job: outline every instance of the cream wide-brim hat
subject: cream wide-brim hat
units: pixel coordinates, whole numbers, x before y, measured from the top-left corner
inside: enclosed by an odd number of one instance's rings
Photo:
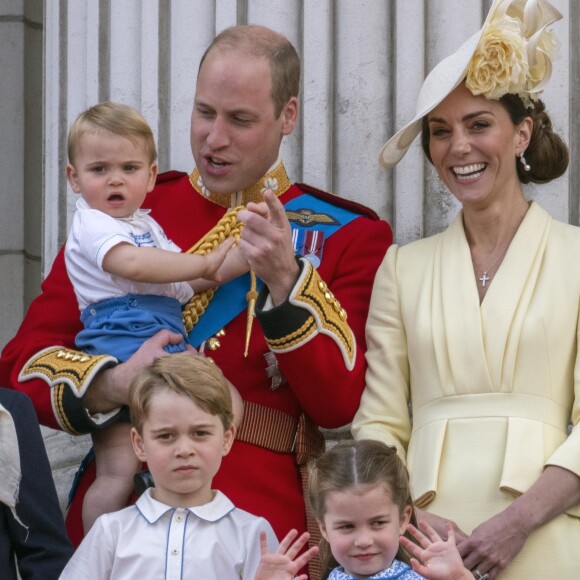
[[[387,141],[380,151],[379,158],[380,164],[387,168],[393,167],[403,158],[412,142],[421,131],[423,117],[436,107],[465,79],[470,63],[488,23],[499,14],[504,13],[513,5],[522,12],[530,9],[534,12],[545,12],[536,18],[536,26],[544,28],[550,23],[562,17],[560,13],[547,2],[535,0],[494,0],[482,28],[461,45],[457,51],[444,59],[434,67],[424,81],[419,94],[414,118]]]
[[[471,37],[453,54],[443,60],[432,70],[423,83],[418,97],[415,116],[409,123],[388,140],[381,150],[379,158],[380,164],[387,168],[393,167],[403,158],[409,147],[421,130],[423,117],[429,113],[445,99],[464,79],[472,56],[479,42],[482,32],[479,31]]]

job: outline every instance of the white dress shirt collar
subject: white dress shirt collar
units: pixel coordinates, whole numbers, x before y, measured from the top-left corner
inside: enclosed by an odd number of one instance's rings
[[[219,491],[213,491],[214,496],[212,500],[206,504],[190,507],[185,509],[199,518],[209,522],[215,522],[219,520],[236,508],[229,498]],[[139,498],[136,504],[137,508],[143,517],[151,524],[155,523],[166,513],[181,508],[173,508],[156,500],[152,496],[153,489],[149,487]]]

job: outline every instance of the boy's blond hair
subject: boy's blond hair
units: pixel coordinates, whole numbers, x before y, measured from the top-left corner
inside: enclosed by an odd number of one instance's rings
[[[147,418],[151,401],[154,395],[167,390],[189,398],[205,411],[220,418],[225,430],[229,429],[233,420],[232,399],[228,383],[222,372],[210,359],[188,353],[178,353],[156,359],[150,366],[142,370],[132,381],[129,392],[129,406],[132,424],[141,436],[144,422]]]
[[[104,102],[91,107],[78,115],[70,128],[68,136],[68,154],[69,162],[73,164],[80,140],[86,134],[100,133],[105,131],[128,139],[133,143],[142,139],[151,164],[157,159],[157,151],[152,130],[146,120],[136,109],[120,103]]]

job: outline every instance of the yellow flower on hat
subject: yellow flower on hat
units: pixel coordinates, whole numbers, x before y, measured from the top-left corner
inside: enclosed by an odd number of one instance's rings
[[[490,99],[498,99],[508,93],[517,94],[528,107],[532,105],[550,77],[552,71],[551,62],[558,48],[558,44],[552,32],[546,28],[555,18],[555,13],[548,3],[537,4],[537,11],[529,13],[531,17],[527,19],[520,2],[507,0],[496,4],[497,12],[486,24],[476,50],[470,61],[466,75],[466,87],[475,95],[482,95]]]
[[[518,93],[526,87],[528,70],[526,43],[525,39],[521,36],[519,24],[514,20],[505,18],[498,24],[492,22],[482,36],[477,49],[470,62],[466,77],[466,87],[475,95],[482,95],[490,99],[498,99],[507,93]]]

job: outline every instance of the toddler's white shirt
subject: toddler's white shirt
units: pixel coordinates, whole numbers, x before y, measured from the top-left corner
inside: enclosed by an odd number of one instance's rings
[[[102,269],[103,258],[111,248],[120,243],[128,243],[134,246],[155,247],[179,253],[181,249],[167,237],[159,224],[147,214],[150,210],[139,210],[127,218],[115,218],[91,208],[81,196],[77,201],[77,208],[65,247],[65,261],[68,274],[73,285],[80,309],[105,299],[124,296],[128,294],[148,295],[161,295],[176,298],[182,304],[187,303],[194,293],[191,286],[186,282],[159,284],[137,282],[109,274]]]

